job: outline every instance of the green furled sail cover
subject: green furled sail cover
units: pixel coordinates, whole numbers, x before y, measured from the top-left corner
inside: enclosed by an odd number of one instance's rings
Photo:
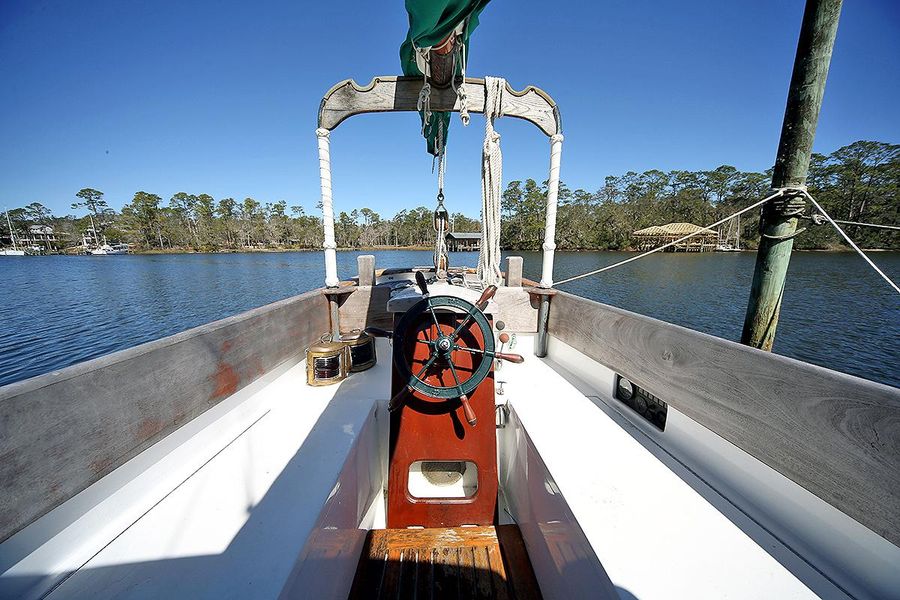
[[[425,76],[418,68],[414,46],[420,48],[434,46],[445,40],[460,23],[468,18],[468,24],[462,36],[468,56],[469,37],[478,24],[478,16],[490,0],[405,0],[406,7],[409,17],[409,30],[407,36],[400,49],[400,55],[402,70],[405,76]],[[436,139],[439,129],[443,129],[445,145],[451,114],[447,112],[434,112],[425,131],[428,150],[433,156],[437,153]],[[461,65],[457,64],[454,76],[461,74]],[[420,117],[424,120],[424,115],[420,113]]]

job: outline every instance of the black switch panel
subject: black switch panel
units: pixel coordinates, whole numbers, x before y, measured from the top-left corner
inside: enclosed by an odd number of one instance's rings
[[[659,398],[633,383],[620,375],[616,375],[616,383],[614,393],[615,398],[628,406],[638,414],[661,431],[665,430],[667,411],[667,404]]]

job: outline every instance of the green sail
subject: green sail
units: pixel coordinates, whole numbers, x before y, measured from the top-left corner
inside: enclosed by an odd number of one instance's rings
[[[478,16],[490,0],[406,0],[406,8],[409,18],[409,28],[407,36],[400,48],[401,67],[404,75],[424,77],[417,64],[414,47],[427,47],[434,46],[445,40],[460,23],[468,18],[468,24],[462,36],[468,56],[469,37],[478,24]],[[447,138],[450,116],[449,112],[434,112],[425,132],[428,152],[434,155],[437,151],[435,142],[439,130],[443,129],[445,145]],[[456,65],[456,75],[461,74],[461,65]],[[424,120],[424,114],[419,116]]]

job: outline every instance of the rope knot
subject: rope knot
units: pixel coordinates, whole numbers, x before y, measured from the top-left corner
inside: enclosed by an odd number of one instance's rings
[[[420,91],[417,102],[417,110],[423,114],[423,121],[422,132],[425,136],[426,128],[430,123],[432,114],[430,104],[431,86],[426,79]]]
[[[456,91],[460,102],[460,119],[464,126],[468,126],[470,122],[470,116],[468,110],[468,97],[464,79]]]
[[[466,68],[465,45],[459,37],[454,50],[454,67],[453,71],[454,75],[451,81],[451,85],[456,93],[459,100],[459,112],[461,121],[464,126],[468,126],[470,122],[470,116],[468,110],[468,99],[467,88],[465,80],[466,76]],[[461,79],[459,86],[456,86],[456,79],[455,74],[456,70],[455,65],[458,59],[460,63]]]

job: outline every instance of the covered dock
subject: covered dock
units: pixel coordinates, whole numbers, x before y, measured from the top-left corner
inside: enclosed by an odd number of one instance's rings
[[[447,243],[449,251],[479,251],[481,239],[481,232],[451,232],[447,234]]]
[[[678,223],[671,223],[660,226],[653,226],[638,230],[632,233],[635,249],[642,251],[647,251],[662,245],[673,242],[681,237],[701,231],[698,235],[670,247],[666,251],[702,252],[715,250],[718,240],[718,234],[714,231],[704,231],[703,227],[690,223],[682,222]]]

